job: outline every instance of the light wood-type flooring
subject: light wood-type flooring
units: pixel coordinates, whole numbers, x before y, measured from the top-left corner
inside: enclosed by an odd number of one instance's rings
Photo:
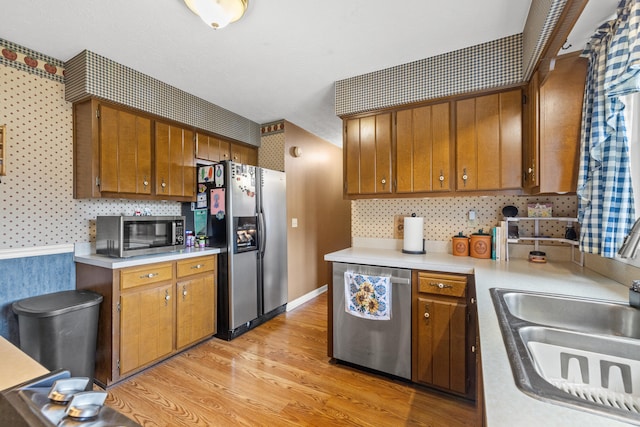
[[[110,388],[107,404],[126,414],[144,426],[423,426],[476,426],[475,404],[418,386],[330,362],[327,356],[327,297],[326,293],[292,311],[285,313],[230,342],[213,338]]]

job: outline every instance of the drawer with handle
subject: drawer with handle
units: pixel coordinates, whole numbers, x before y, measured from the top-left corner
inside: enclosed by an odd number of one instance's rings
[[[216,256],[204,256],[206,257],[201,257],[182,260],[177,262],[177,275],[179,278],[200,273],[214,271],[216,263]]]
[[[424,272],[418,272],[418,292],[425,293],[447,296],[458,297],[460,298],[465,297],[467,284],[467,280],[466,276],[428,273]]]
[[[120,289],[127,289],[148,284],[172,280],[173,278],[173,264],[169,262],[167,263],[160,263],[147,265],[139,267],[133,267],[124,269],[120,271]]]

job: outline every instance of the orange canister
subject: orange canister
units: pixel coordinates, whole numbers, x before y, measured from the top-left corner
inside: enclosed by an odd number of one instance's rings
[[[470,255],[471,257],[487,259],[491,258],[491,235],[484,233],[481,228],[477,233],[472,234],[470,238]]]
[[[460,233],[452,238],[452,252],[454,256],[469,256],[469,239],[466,235],[465,237],[461,231]]]

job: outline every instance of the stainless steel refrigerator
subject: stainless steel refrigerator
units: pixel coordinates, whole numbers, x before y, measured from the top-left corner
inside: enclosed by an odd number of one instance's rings
[[[230,340],[284,311],[286,307],[288,293],[287,270],[287,243],[286,180],[283,172],[230,162],[214,165],[211,180],[206,187],[209,219],[207,230],[209,245],[226,247],[226,253],[220,255],[218,293],[218,337]]]

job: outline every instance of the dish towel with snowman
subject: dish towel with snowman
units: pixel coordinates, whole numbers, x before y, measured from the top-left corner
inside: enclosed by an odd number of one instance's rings
[[[372,276],[348,271],[344,273],[345,311],[350,314],[362,318],[374,320],[391,320],[391,278],[388,276]]]

